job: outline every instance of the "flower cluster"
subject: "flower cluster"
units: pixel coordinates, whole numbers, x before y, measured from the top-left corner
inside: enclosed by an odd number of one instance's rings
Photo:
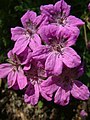
[[[83,68],[81,64],[81,58],[71,46],[73,46],[76,42],[80,32],[79,27],[85,24],[84,23],[84,22],[78,18],[74,16],[70,15],[70,8],[71,6],[67,4],[64,0],[59,0],[55,5],[51,4],[42,6],[40,8],[41,13],[42,14],[38,15],[33,11],[28,10],[21,18],[21,22],[23,26],[24,27],[19,27],[11,28],[11,39],[15,42],[14,47],[13,49],[8,52],[8,56],[7,63],[0,64],[0,78],[4,78],[7,77],[8,88],[12,88],[16,90],[25,90],[24,101],[33,105],[37,104],[39,99],[40,95],[48,101],[51,101],[53,98],[55,103],[63,106],[68,104],[70,99],[70,94],[77,99],[86,100],[89,98],[89,93],[90,95],[88,88],[84,84],[77,80],[82,74],[83,72]]]

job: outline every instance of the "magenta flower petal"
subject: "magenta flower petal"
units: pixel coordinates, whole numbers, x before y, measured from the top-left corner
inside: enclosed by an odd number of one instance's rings
[[[52,99],[53,94],[48,93],[44,90],[46,89],[43,89],[43,86],[42,88],[40,84],[40,88],[39,86],[41,96],[47,100],[47,101],[51,101]]]
[[[43,15],[43,13],[47,15],[49,15],[49,12],[52,13],[54,8],[53,4],[48,4],[50,5],[44,5],[43,7],[43,4],[40,8],[40,9],[42,13]]]
[[[7,63],[5,64],[0,64],[0,78],[5,78],[9,73],[10,72],[12,71],[13,67],[11,64]]]
[[[35,50],[37,46],[38,48],[41,44],[41,40],[38,34],[34,34],[33,37],[32,39],[31,37],[31,43],[30,41],[29,45],[32,50]]]
[[[17,77],[17,72],[12,71],[8,74],[8,78],[6,79],[8,79],[7,84],[8,82],[8,88],[14,87],[12,86],[15,84]]]
[[[33,11],[29,11],[29,10],[22,16],[21,21],[24,27],[27,27],[27,25],[29,22],[30,21],[34,22],[32,21],[34,21],[36,17],[36,13]]]
[[[17,81],[16,81],[14,85],[11,87],[15,90],[19,90],[19,87]]]
[[[62,59],[61,55],[56,55],[56,60],[54,68],[54,73],[52,74],[56,75],[60,75],[62,73],[63,65]]]
[[[74,45],[75,44],[80,33],[80,30],[77,27],[71,25],[70,27],[69,26],[62,27],[60,26],[57,32],[57,38],[60,39],[61,43],[64,47],[68,47]],[[61,38],[61,39],[60,39]]]
[[[23,70],[28,71],[26,70],[30,70],[31,66],[30,64],[26,64],[23,69]]]
[[[68,104],[70,99],[70,90],[67,90],[67,91],[59,87],[59,88],[56,93],[54,98],[54,102],[60,105],[64,106]]]
[[[16,28],[11,28],[11,35],[12,33],[11,39],[14,41],[18,41],[16,40],[23,36],[25,35],[22,33],[25,33],[25,29],[21,27],[14,27]]]
[[[84,118],[89,115],[87,113],[85,110],[81,110],[80,112],[80,116],[83,118]]]
[[[53,94],[58,88],[58,86],[56,84],[57,78],[55,78],[51,76],[49,77],[44,81],[41,83],[41,86],[44,91],[48,94]]]
[[[69,17],[68,15],[67,22],[69,25],[77,26],[81,26],[85,24],[81,19],[77,18],[74,16],[70,15]]]
[[[79,65],[80,65],[81,61],[81,59],[79,55],[71,48],[69,47],[67,47],[63,49],[63,53],[62,58],[65,65],[70,68],[73,68]]]
[[[49,44],[49,41],[51,37],[55,37],[56,35],[57,30],[58,32],[58,27],[54,25],[45,25],[47,26],[43,26],[39,31],[39,33],[42,39],[45,43]]]
[[[13,59],[13,54],[11,49],[7,54],[7,55],[9,59]]]
[[[29,82],[29,86],[28,86],[26,91],[24,97],[25,102],[30,103],[32,105],[38,104],[37,103],[39,99],[39,88],[37,84],[33,85],[30,83]]]
[[[51,73],[54,71],[55,62],[56,60],[56,54],[54,53],[50,53],[50,54],[46,60],[45,65],[45,70]]]
[[[38,30],[44,25],[47,25],[48,23],[48,18],[43,15],[38,15],[34,21],[34,24],[37,26],[39,26],[39,29]],[[38,32],[38,31],[37,31],[37,32]]]
[[[33,39],[37,45],[41,45],[41,39],[38,34],[34,34],[33,37]]]
[[[31,102],[30,99],[33,95],[34,93],[35,95],[34,91],[35,93],[34,87],[30,82],[26,90],[24,97],[24,101],[28,103]]]
[[[42,45],[38,47],[33,51],[32,55],[34,59],[40,60],[44,59],[44,61],[47,57],[50,51],[50,48],[51,47]]]
[[[63,15],[68,16],[69,15],[71,6],[67,4],[64,0],[62,0],[58,1],[54,6],[54,8],[57,12],[61,12]]]
[[[81,65],[79,66],[77,72],[78,70],[77,76],[78,78],[83,75],[84,71],[84,69],[83,65]]]
[[[46,60],[45,65],[45,70],[49,72],[48,73],[56,75],[58,75],[62,73],[62,68],[63,64],[62,61],[62,57],[56,53],[53,52],[51,53],[50,54]]]
[[[16,53],[18,55],[24,51],[29,43],[29,38],[26,39],[26,37],[22,37],[18,39],[15,44],[13,49],[13,53]]]
[[[40,92],[43,97],[44,98],[48,101],[51,101],[52,99],[53,94],[58,88],[59,87],[55,84],[57,79],[57,77],[55,80],[52,76],[48,78],[42,82],[40,86],[41,90]]]
[[[22,89],[26,87],[27,83],[27,79],[22,70],[19,70],[17,73],[17,82],[20,89]]]
[[[87,86],[82,83],[79,81],[75,80],[73,84],[71,92],[72,96],[78,99],[85,100],[89,99],[90,93]]]

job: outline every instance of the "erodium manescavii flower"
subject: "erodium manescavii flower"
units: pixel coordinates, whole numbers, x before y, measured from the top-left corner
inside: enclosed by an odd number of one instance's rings
[[[40,95],[48,101],[51,101],[52,99],[52,94],[46,94],[42,89],[42,84],[45,80],[47,77],[46,71],[44,69],[42,65],[41,66],[39,62],[39,65],[37,61],[36,65],[35,63],[33,64],[32,65],[30,70],[25,72],[27,73],[26,74],[28,81],[29,82],[27,87],[26,90],[24,97],[25,102],[30,103],[32,105],[34,105],[38,103],[39,97]]]
[[[45,81],[43,85],[42,84],[43,88],[43,91],[44,89],[46,93],[49,94],[54,93],[55,91],[54,102],[63,106],[68,104],[70,99],[70,94],[77,99],[83,100],[87,100],[88,99],[90,94],[87,86],[82,83],[81,82],[77,80],[79,76],[80,77],[82,75],[83,71],[83,67],[80,66],[72,69],[70,69],[65,66],[61,75],[56,77],[57,76],[50,77],[46,80],[46,84]],[[54,89],[51,88],[53,87]]]
[[[67,26],[71,27],[69,26],[80,26],[84,25],[84,22],[78,18],[74,17],[76,16],[68,15],[70,14],[70,10],[71,6],[67,4],[64,0],[61,0],[56,3],[54,4],[56,5],[51,4],[47,5],[41,5],[40,10],[41,10],[41,14],[45,15],[47,17],[48,16],[49,23],[52,24],[56,24],[58,26],[65,26],[63,27]]]
[[[21,64],[17,56],[18,55],[13,54],[12,51],[9,51],[8,56],[8,62],[10,63],[6,63],[0,64],[0,78],[4,78],[7,77],[8,88],[14,87],[15,84],[17,88],[22,89],[26,87],[27,83],[27,79],[25,75],[24,76],[24,72],[21,66]]]
[[[33,57],[34,59],[38,59],[40,60],[45,59],[45,69],[47,72],[47,73],[51,74],[58,75],[62,73],[63,65],[64,63],[67,67],[72,68],[73,68],[79,65],[81,62],[80,56],[70,47],[71,45],[75,44],[78,34],[78,31],[77,26],[75,32],[71,35],[72,32],[68,29],[68,26],[67,28],[63,28],[62,30],[62,27],[58,30],[57,26],[53,25],[50,25],[42,27],[41,32],[40,34],[42,39],[46,45],[41,46],[37,48],[33,51]]]
[[[14,28],[11,28],[11,39],[15,42],[14,47],[13,49],[8,52],[8,56],[7,63],[0,64],[0,78],[5,78],[7,77],[8,88],[12,88],[16,90],[23,90],[24,93],[25,91],[24,97],[24,101],[33,105],[37,104],[41,95],[44,98],[48,101],[51,101],[54,97],[54,102],[57,104],[64,106],[68,104],[70,100],[70,95],[71,95],[76,98],[82,100],[87,100],[89,97],[90,93],[87,86],[85,85],[81,82],[77,80],[82,74],[83,72],[83,68],[81,65],[81,58],[71,46],[75,45],[77,40],[80,33],[79,27],[85,24],[84,23],[81,19],[80,19],[72,15],[70,15],[70,10],[71,6],[67,4],[64,0],[60,0],[53,5],[54,4],[45,5],[41,5],[40,10],[41,14],[37,15],[36,12],[29,10],[21,17],[21,22],[23,27],[18,26]],[[89,10],[89,5],[88,8]]]
[[[86,111],[85,110],[81,110],[80,112],[80,116],[83,118],[86,118],[88,115]]]
[[[37,43],[37,47],[41,42],[41,40],[38,33],[38,28],[39,30],[42,25],[48,23],[46,22],[46,18],[44,19],[42,15],[37,16],[35,12],[31,11],[28,10],[23,16],[22,15],[21,21],[23,25],[23,27],[19,27],[11,28],[11,32],[12,36],[11,39],[15,41],[16,41],[13,49],[13,53],[15,53],[19,55],[21,53],[25,50],[27,46],[29,46],[31,50],[32,48],[32,43],[35,42]]]

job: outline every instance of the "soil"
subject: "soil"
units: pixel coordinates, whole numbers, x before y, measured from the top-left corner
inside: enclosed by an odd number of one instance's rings
[[[70,104],[66,106],[60,106],[53,103],[53,101],[51,102],[47,102],[47,101],[43,99],[35,106],[31,106],[30,104],[26,104],[23,100],[23,96],[21,92],[19,91],[8,90],[2,89],[0,87],[0,120],[90,120],[90,99],[87,101],[80,101],[73,98],[71,98]],[[87,114],[86,116],[80,116],[80,114],[81,110],[85,110]]]

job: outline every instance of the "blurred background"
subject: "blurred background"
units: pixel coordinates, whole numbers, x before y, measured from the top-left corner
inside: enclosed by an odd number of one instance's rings
[[[41,99],[38,104],[39,105],[34,106],[28,105],[24,103],[22,96],[23,96],[23,92],[19,91],[8,90],[6,80],[0,80],[0,120],[90,120],[90,100],[86,101],[80,101],[73,98],[71,98],[70,104],[64,107],[58,106],[60,105],[53,104],[53,102],[47,102],[41,98]],[[7,57],[7,52],[11,49],[13,48],[14,43],[11,39],[11,35],[10,30],[12,27],[21,26],[22,26],[20,20],[20,19],[22,16],[28,9],[37,12],[38,15],[39,13],[39,7],[42,5],[49,4],[53,4],[59,0],[0,0],[0,63],[5,62],[5,61]],[[71,14],[77,16],[75,17],[81,18],[84,22],[85,20],[85,26],[81,28],[81,32],[77,42],[75,46],[73,46],[74,48],[78,53],[81,57],[83,62],[85,71],[83,76],[79,79],[90,88],[90,13],[88,10],[88,4],[90,1],[90,0],[65,0],[67,3],[71,5]],[[85,32],[87,35],[87,42],[85,39]],[[82,112],[86,113],[85,114],[83,117]]]

